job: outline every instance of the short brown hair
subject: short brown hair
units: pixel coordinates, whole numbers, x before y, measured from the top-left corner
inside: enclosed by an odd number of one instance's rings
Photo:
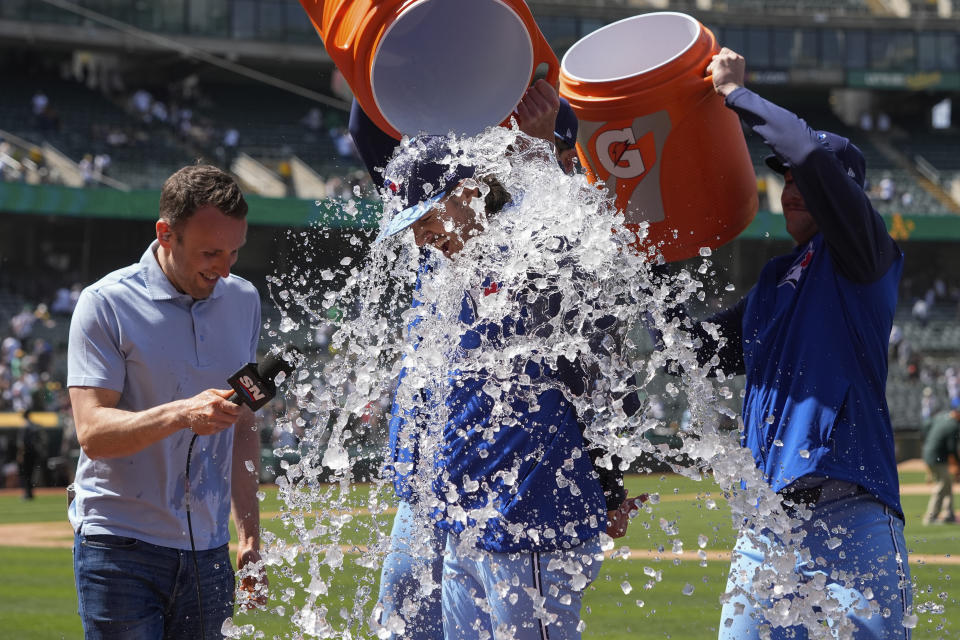
[[[159,206],[159,215],[172,227],[176,227],[186,220],[201,208],[208,205],[213,206],[226,215],[237,218],[244,218],[249,210],[238,185],[231,176],[214,166],[197,164],[184,167],[173,174],[167,179],[162,187]]]
[[[490,189],[484,198],[484,210],[489,216],[500,212],[506,205],[512,201],[512,197],[496,176],[492,174],[474,176],[476,180],[484,184]],[[463,183],[461,181],[451,183],[444,192],[444,199],[451,194]]]

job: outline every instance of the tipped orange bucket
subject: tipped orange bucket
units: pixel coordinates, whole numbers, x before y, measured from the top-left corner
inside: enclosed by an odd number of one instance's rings
[[[602,181],[624,214],[629,228],[648,221],[650,232],[638,249],[658,248],[668,262],[696,256],[702,246],[715,248],[738,236],[749,224],[757,212],[756,178],[737,114],[724,106],[723,98],[715,93],[710,78],[704,78],[704,71],[719,48],[712,33],[695,19],[682,13],[662,12],[635,16],[603,27],[575,43],[562,59],[559,92],[569,101],[580,122],[577,149],[590,181]]]
[[[326,50],[349,84],[362,108],[381,129],[396,138],[421,133],[474,135],[488,126],[505,122],[519,102],[540,64],[548,64],[548,79],[556,85],[560,65],[523,0],[300,0],[324,43]]]

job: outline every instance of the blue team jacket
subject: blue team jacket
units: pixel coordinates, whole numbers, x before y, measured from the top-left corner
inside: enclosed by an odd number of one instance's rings
[[[774,490],[780,491],[802,476],[825,476],[858,484],[901,515],[892,426],[885,396],[888,345],[904,258],[866,195],[807,124],[795,115],[742,88],[729,94],[726,104],[789,165],[807,207],[818,224],[819,233],[789,254],[772,259],[763,269],[755,286],[737,305],[710,318],[727,342],[719,351],[722,369],[747,374],[742,416],[745,428],[743,440]],[[701,330],[697,330],[706,347],[700,361],[710,360],[712,339]]]
[[[433,489],[442,506],[435,512],[438,527],[461,534],[467,526],[481,526],[478,547],[498,553],[531,550],[547,551],[575,546],[605,530],[606,511],[619,505],[625,496],[618,472],[594,468],[593,457],[597,452],[587,450],[580,420],[564,393],[582,393],[589,383],[589,375],[575,363],[562,362],[555,371],[531,362],[518,362],[514,383],[518,385],[525,375],[536,388],[536,407],[530,407],[523,387],[517,386],[504,399],[512,410],[513,425],[499,424],[493,417],[494,400],[482,389],[487,381],[485,374],[464,375],[457,368],[458,360],[471,358],[476,349],[496,349],[505,337],[526,334],[532,315],[549,315],[551,310],[526,307],[518,320],[506,319],[500,324],[477,322],[474,295],[512,295],[486,283],[481,291],[464,293],[458,322],[460,354],[451,358],[444,402],[449,415],[440,435],[441,449],[435,461]],[[411,475],[423,472],[418,444],[428,421],[419,420],[422,413],[430,411],[430,398],[424,398],[421,406],[402,413],[396,405],[390,427],[391,469],[399,497],[412,499]],[[469,510],[490,505],[498,514],[480,524],[457,517],[460,509]],[[623,400],[633,405],[634,397]]]
[[[468,510],[491,504],[500,515],[485,522],[477,546],[496,553],[530,550],[547,551],[575,546],[605,530],[606,503],[582,434],[582,426],[574,409],[560,388],[537,387],[536,408],[528,405],[518,375],[514,382],[517,386],[506,395],[516,424],[505,426],[492,420],[493,399],[483,391],[485,376],[465,377],[454,370],[449,378],[450,390],[446,403],[451,415],[443,431],[443,445],[434,486],[438,499]],[[506,320],[501,324],[477,324],[473,295],[488,295],[489,287],[480,294],[467,292],[463,301],[459,320],[466,329],[459,339],[464,358],[477,349],[497,348],[503,337],[526,334],[528,319],[525,309],[519,321]],[[529,361],[519,364],[534,385],[550,380],[558,381],[565,391],[583,385],[574,379],[573,369],[554,371]],[[439,527],[460,533],[465,526],[448,507],[440,516]],[[511,295],[506,290],[491,295]]]

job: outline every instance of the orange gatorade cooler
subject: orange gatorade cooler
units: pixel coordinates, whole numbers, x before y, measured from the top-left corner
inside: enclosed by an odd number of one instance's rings
[[[669,262],[696,256],[702,246],[716,248],[737,236],[747,227],[757,212],[756,178],[737,114],[727,108],[703,72],[719,49],[714,35],[694,18],[681,13],[663,12],[635,16],[603,27],[575,43],[562,59],[559,92],[568,99],[579,120],[578,154],[591,182],[602,181],[625,216],[627,226],[636,230],[639,222],[649,222],[648,238],[635,244],[641,251],[655,246]]]
[[[559,72],[559,62],[540,31],[523,0],[300,0],[324,43],[325,48],[349,84],[361,107],[382,130],[397,138],[418,133],[474,135],[488,126],[505,122],[519,102],[540,64],[548,64],[548,77],[555,86]]]

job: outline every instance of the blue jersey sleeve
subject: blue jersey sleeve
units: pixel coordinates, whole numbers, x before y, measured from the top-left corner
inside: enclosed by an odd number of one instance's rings
[[[703,367],[717,357],[717,362],[711,366],[711,374],[721,371],[726,375],[739,375],[745,373],[745,365],[743,355],[743,318],[747,298],[743,297],[731,307],[722,310],[701,321],[691,318],[683,305],[672,306],[666,312],[666,320],[670,322],[677,320],[680,324],[692,337],[698,364]],[[663,339],[662,334],[648,317],[645,322],[651,340],[657,349],[663,349]],[[674,366],[667,366],[668,373],[679,373]]]
[[[362,109],[357,101],[353,100],[349,119],[348,128],[358,153],[363,161],[375,186],[382,187],[384,182],[382,172],[394,153],[399,142],[378,128]]]
[[[884,222],[861,187],[844,169],[839,159],[817,139],[817,133],[795,114],[766,100],[753,92],[741,86],[726,97],[726,105],[737,113],[746,126],[761,137],[777,157],[787,164],[807,207],[823,234],[834,265],[839,273],[853,282],[868,283],[877,281],[885,274],[901,252],[887,232]]]
[[[702,365],[711,360],[714,355],[718,356],[719,364],[713,369],[720,369],[727,375],[739,375],[745,373],[742,336],[743,318],[747,298],[743,297],[735,305],[712,315],[703,322],[695,323],[694,333],[700,340],[700,347],[698,351],[698,360]],[[716,333],[706,330],[705,323],[715,325]]]

